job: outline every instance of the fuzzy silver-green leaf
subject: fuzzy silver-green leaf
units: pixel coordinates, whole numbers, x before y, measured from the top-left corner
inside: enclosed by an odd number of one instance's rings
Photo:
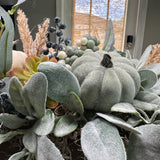
[[[124,145],[116,127],[113,126],[113,125],[106,121],[98,118],[99,119],[96,119],[87,123],[86,124],[82,129],[81,136],[81,143],[82,149],[84,153],[88,160],[126,160],[126,154],[125,150]]]

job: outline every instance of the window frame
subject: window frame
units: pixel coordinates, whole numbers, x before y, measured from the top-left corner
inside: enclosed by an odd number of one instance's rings
[[[129,50],[133,58],[135,58],[139,59],[142,53],[143,43],[145,27],[146,17],[147,14],[148,0],[128,0],[127,3],[127,13],[125,25],[124,38],[124,49],[126,49],[126,43],[127,35],[133,35],[134,39],[133,45],[132,46]],[[61,17],[62,21],[67,24],[67,28],[65,32],[64,31],[64,36],[70,38],[72,37],[72,27],[73,21],[72,17],[73,9],[73,0],[56,0],[56,15]]]

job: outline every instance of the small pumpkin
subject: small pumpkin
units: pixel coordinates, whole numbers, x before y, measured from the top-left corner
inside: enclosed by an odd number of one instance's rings
[[[81,57],[74,61],[72,65],[72,70],[75,75],[78,79],[81,87],[81,98],[85,108],[103,112],[109,112],[112,106],[117,103],[122,102],[127,102],[132,103],[133,100],[140,88],[140,77],[136,69],[134,68],[132,63],[126,58],[121,56],[117,53],[113,52],[107,53],[103,51],[99,51],[95,52],[87,52]]]

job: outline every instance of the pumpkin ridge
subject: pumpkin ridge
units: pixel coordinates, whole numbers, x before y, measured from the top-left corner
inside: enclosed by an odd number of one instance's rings
[[[98,98],[99,100],[100,87],[100,83],[96,83],[102,80],[103,75],[103,71],[99,71],[97,68],[96,70],[94,70],[87,75],[87,78],[85,78],[81,86],[81,96],[82,102],[87,109],[93,109],[97,106],[99,105],[99,101]],[[95,75],[96,77],[98,73],[98,79],[95,80]],[[91,80],[92,82],[92,84],[87,82],[90,82]],[[93,84],[94,86],[95,88],[92,87]],[[96,81],[92,81],[92,80],[94,80]]]
[[[134,82],[135,86],[136,94],[138,93],[140,86],[140,77],[138,73],[137,74],[136,69],[131,66],[127,64],[122,63],[124,64],[118,62],[118,64],[117,62],[115,66],[117,66],[125,70],[132,78]]]
[[[117,67],[114,68],[116,73],[117,73],[118,77],[119,78],[122,85],[122,90],[121,97],[120,101],[123,102],[127,102],[131,103],[133,100],[135,96],[135,91],[136,93],[134,82],[132,78],[124,69]],[[126,79],[126,75],[127,77],[127,82]],[[132,92],[129,91],[132,90]]]
[[[104,75],[102,80],[100,93],[99,96],[100,103],[99,106],[101,109],[101,111],[106,111],[106,110],[110,111],[110,109],[115,103],[119,102],[121,98],[122,86],[118,77],[116,73],[113,68],[108,68],[106,72],[106,70],[104,67]],[[114,90],[116,89],[118,89],[116,93]],[[111,85],[108,85],[108,83],[111,83]],[[105,105],[104,102],[104,101],[106,101]],[[111,97],[113,98],[108,98]],[[112,76],[112,80],[111,78]],[[107,81],[107,83],[105,82]],[[105,98],[104,96],[105,94]],[[105,84],[106,83],[106,86]]]

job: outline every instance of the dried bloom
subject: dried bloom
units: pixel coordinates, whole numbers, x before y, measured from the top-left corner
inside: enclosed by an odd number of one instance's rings
[[[155,44],[157,45],[153,45],[152,48],[151,52],[147,61],[146,65],[148,65],[156,63],[160,63],[160,44]]]
[[[43,23],[42,25],[38,25],[38,33],[36,33],[36,38],[34,42],[33,41],[33,46],[34,54],[38,56],[40,56],[40,55],[45,47],[46,46],[46,42],[48,41],[47,37],[48,29],[50,21],[48,18],[43,22]]]
[[[20,38],[22,42],[23,46],[23,50],[27,55],[31,55],[32,53],[32,47],[33,41],[29,28],[28,23],[28,19],[26,17],[25,13],[21,10],[20,9],[17,11],[18,17],[17,15],[18,28],[20,36]]]

